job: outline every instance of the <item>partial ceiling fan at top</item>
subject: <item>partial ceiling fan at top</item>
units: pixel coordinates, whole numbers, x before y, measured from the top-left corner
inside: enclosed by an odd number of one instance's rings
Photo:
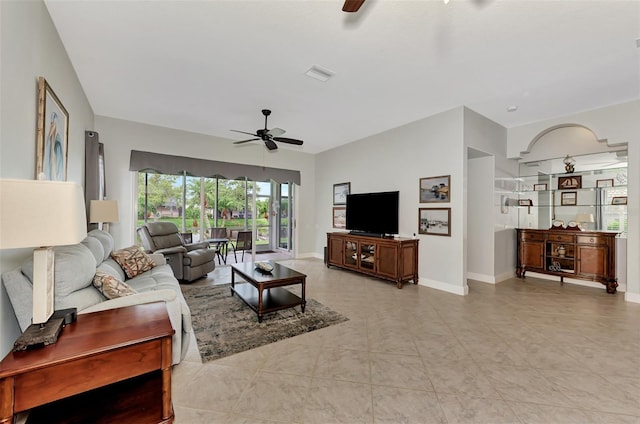
[[[234,144],[241,144],[257,140],[262,140],[267,148],[270,150],[275,150],[278,148],[275,141],[295,145],[303,145],[303,140],[281,137],[279,136],[287,132],[280,128],[274,128],[269,130],[267,127],[267,117],[271,114],[271,110],[263,108],[262,113],[265,117],[265,124],[264,129],[259,129],[254,133],[236,130],[230,130],[232,131],[257,137],[249,139],[234,142]]]
[[[345,0],[344,4],[342,8],[342,11],[347,12],[357,12],[363,4],[365,0]]]

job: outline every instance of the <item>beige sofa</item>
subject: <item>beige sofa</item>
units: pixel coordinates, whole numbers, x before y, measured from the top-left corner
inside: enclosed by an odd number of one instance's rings
[[[156,265],[151,269],[128,280],[121,266],[110,257],[111,253],[114,249],[114,241],[109,233],[99,230],[92,230],[80,244],[55,247],[55,310],[76,307],[79,314],[160,301],[166,304],[170,320],[175,331],[172,344],[173,354],[172,361],[175,365],[183,359],[187,351],[192,330],[190,310],[182,294],[178,281],[162,255],[150,255]],[[33,262],[31,258],[14,270],[3,273],[2,279],[19,324],[23,331],[30,325],[32,314],[32,288]],[[108,300],[93,284],[93,279],[98,269],[126,283],[138,293]]]

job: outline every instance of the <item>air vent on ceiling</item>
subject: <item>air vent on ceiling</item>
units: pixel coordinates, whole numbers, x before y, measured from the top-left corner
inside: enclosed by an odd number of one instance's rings
[[[323,82],[325,82],[335,75],[335,72],[319,66],[313,65],[309,70],[305,72],[305,75]]]

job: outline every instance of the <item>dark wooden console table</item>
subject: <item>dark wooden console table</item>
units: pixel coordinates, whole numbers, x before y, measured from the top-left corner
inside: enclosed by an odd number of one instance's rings
[[[354,235],[342,232],[327,233],[327,267],[332,266],[348,269],[380,278],[394,281],[398,288],[402,288],[404,281],[413,280],[414,285],[418,283],[418,240],[405,238],[382,238]]]
[[[562,285],[564,278],[571,278],[599,282],[605,286],[608,293],[615,293],[618,285],[615,270],[615,244],[616,232],[582,231],[530,229],[517,229],[517,262],[516,273],[518,278],[524,278],[526,271],[558,276]]]
[[[164,301],[80,315],[76,321],[63,329],[56,343],[36,350],[9,353],[0,364],[0,424],[12,423],[16,413],[29,410],[28,422],[67,423],[112,423],[116,422],[155,423],[172,423],[174,418],[171,400],[172,329]]]

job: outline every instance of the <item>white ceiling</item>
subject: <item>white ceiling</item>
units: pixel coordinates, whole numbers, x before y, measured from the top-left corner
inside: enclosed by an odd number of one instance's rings
[[[229,129],[253,132],[265,125],[260,109],[271,108],[269,126],[287,129],[286,137],[304,139],[304,147],[288,147],[313,154],[465,104],[506,128],[640,98],[640,51],[636,41],[640,36],[640,0],[450,0],[449,5],[440,0],[401,1],[367,0],[358,14],[343,13],[341,0],[117,1],[44,0],[95,114],[239,140],[245,137]],[[324,83],[303,75],[314,64],[335,72],[335,77]],[[506,112],[511,105],[519,106],[517,112]]]

